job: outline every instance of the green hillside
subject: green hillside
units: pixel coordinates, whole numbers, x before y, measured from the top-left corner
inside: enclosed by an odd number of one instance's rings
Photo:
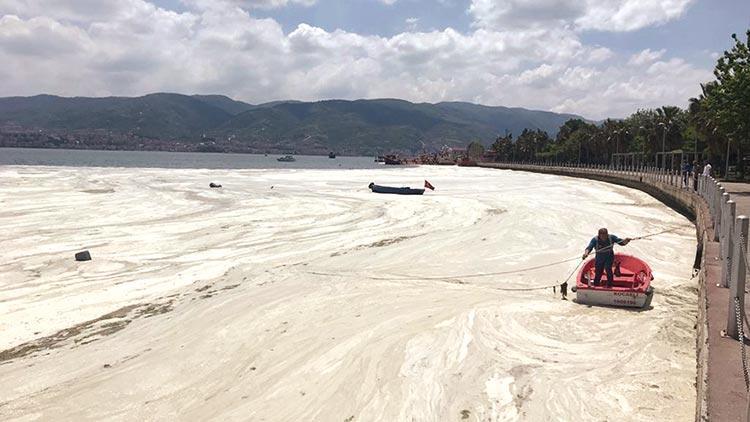
[[[525,128],[546,130],[552,136],[565,121],[576,116],[517,108],[493,107],[457,102],[430,104],[391,99],[345,101],[335,100],[312,102],[280,101],[258,105],[253,105],[217,95],[186,95],[157,93],[141,97],[67,98],[45,95],[30,97],[0,98],[0,128],[16,131],[85,132],[98,133],[102,131],[177,143],[195,143],[209,139],[216,144],[213,150],[230,151],[296,151],[300,153],[321,153],[335,151],[341,154],[364,155],[391,152],[415,152],[440,149],[443,145],[464,146],[471,141],[478,140],[488,144],[507,131],[518,134]],[[132,149],[143,147],[143,140]]]

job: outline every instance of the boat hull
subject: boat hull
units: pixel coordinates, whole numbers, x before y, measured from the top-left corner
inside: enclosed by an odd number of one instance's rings
[[[582,304],[600,306],[628,307],[639,308],[649,307],[653,296],[653,289],[649,288],[646,292],[641,292],[609,289],[605,288],[576,288],[576,302]]]
[[[369,188],[375,193],[387,194],[410,195],[423,195],[426,189],[415,189],[408,187],[392,187],[376,185],[372,184]]]

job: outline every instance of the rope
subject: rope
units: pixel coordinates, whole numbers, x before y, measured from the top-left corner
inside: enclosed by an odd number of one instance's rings
[[[505,291],[534,291],[550,289],[554,289],[559,286],[562,292],[566,292],[567,283],[570,279],[584,262],[578,255],[577,257],[545,264],[518,269],[490,273],[468,274],[441,276],[419,276],[403,274],[393,274],[387,277],[381,276],[370,276],[355,274],[360,277],[372,280],[385,281],[403,281],[407,280],[440,281],[452,282],[455,280],[461,281],[461,279],[476,278],[514,274],[546,268],[578,260],[580,261],[565,279],[562,283],[551,284],[542,286],[511,288],[497,287],[489,287],[494,290]],[[679,230],[682,227],[675,227],[663,231],[633,238],[630,240],[637,240],[644,239]],[[331,276],[339,276],[343,273],[332,273],[316,271],[308,271],[309,274]],[[598,253],[614,248],[614,243],[595,252]]]
[[[393,274],[395,276],[407,279],[437,280],[452,279],[478,278],[521,273],[546,268],[574,261],[582,259],[578,255],[577,257],[540,265],[517,269],[498,272],[473,274],[465,274],[445,276],[416,276],[400,274]],[[663,231],[638,237],[631,238],[631,240],[640,240],[679,230],[683,227],[675,227]],[[605,252],[613,248],[616,245],[612,244],[595,251],[597,253]]]
[[[550,267],[565,263],[571,262],[576,260],[580,260],[580,256],[577,257],[563,260],[545,264],[512,270],[489,273],[469,274],[445,276],[421,276],[417,277],[409,275],[399,274],[394,274],[394,276],[405,278],[419,278],[425,280],[459,279],[468,278],[479,278],[484,277],[505,275],[517,273],[521,273]]]
[[[456,277],[431,277],[394,275],[395,277],[370,276],[357,274],[351,274],[352,276],[356,276],[371,280],[384,281],[403,281],[410,280],[433,281],[438,281],[451,282],[460,278]],[[533,291],[544,290],[560,286],[568,282],[582,264],[585,261],[581,260],[564,280],[562,283],[558,282],[551,284],[542,286],[513,288],[507,287],[485,287],[493,290],[506,291]],[[341,273],[335,273],[315,271],[309,271],[308,274],[327,276],[341,276]],[[471,284],[469,283],[461,283],[464,284]],[[569,260],[563,262],[569,262]]]
[[[683,227],[676,227],[669,229],[659,232],[651,234],[633,238],[630,240],[639,240],[648,238],[656,236],[663,234],[670,233],[678,230],[682,228]]]

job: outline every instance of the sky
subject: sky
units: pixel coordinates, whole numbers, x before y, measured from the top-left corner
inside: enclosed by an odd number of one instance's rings
[[[67,96],[135,96],[155,92],[175,92],[187,94],[221,94],[254,104],[285,99],[312,101],[328,99],[400,98],[416,102],[460,101],[574,113],[593,119],[625,117],[638,109],[668,105],[685,106],[689,98],[700,93],[700,84],[713,79],[712,70],[720,53],[732,46],[730,35],[750,30],[750,0],[0,0],[0,96],[51,94]]]

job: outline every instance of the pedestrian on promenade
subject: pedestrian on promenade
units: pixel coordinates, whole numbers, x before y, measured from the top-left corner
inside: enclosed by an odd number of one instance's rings
[[[711,162],[706,161],[706,162],[703,169],[703,176],[707,176],[705,177],[711,176],[712,167],[710,163]]]
[[[614,244],[625,246],[632,240],[629,238],[621,239],[614,235],[609,234],[607,228],[602,228],[598,230],[598,235],[592,238],[583,255],[582,259],[585,260],[592,250],[596,250],[595,259],[595,268],[594,287],[599,285],[604,271],[606,271],[607,277],[607,287],[612,287],[614,276],[612,268],[614,261]]]
[[[698,190],[698,183],[700,170],[698,161],[697,160],[693,162],[692,176],[693,178],[693,190],[696,191]]]
[[[689,183],[689,178],[692,171],[692,166],[690,162],[686,160],[683,164],[682,171],[682,179],[683,187],[688,188],[690,184]]]

